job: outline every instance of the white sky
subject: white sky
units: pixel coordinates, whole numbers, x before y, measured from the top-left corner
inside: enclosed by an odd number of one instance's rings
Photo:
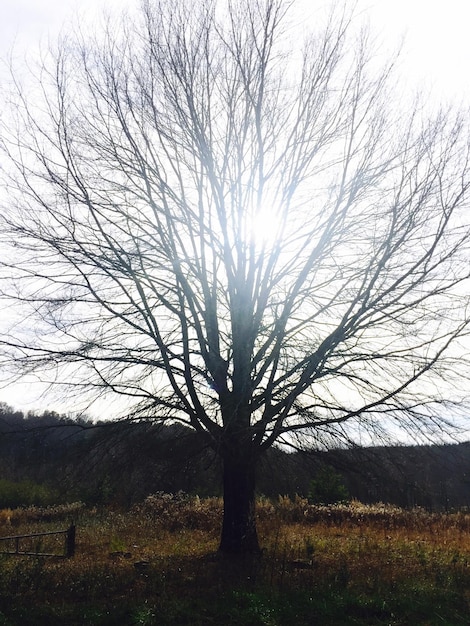
[[[432,88],[438,96],[461,101],[470,95],[470,38],[468,32],[470,13],[470,0],[369,0],[359,0],[358,4],[370,18],[373,30],[382,36],[391,45],[405,34],[405,43],[403,59],[403,70],[415,84],[423,81],[425,87]]]
[[[369,19],[373,30],[384,43],[391,46],[398,42],[404,33],[407,37],[402,70],[414,81],[423,82],[426,87],[430,87],[440,96],[461,99],[470,93],[470,37],[468,33],[470,13],[470,0],[345,0],[357,5],[358,12]],[[116,8],[135,4],[134,0],[0,0],[0,56],[4,56],[15,40],[19,49],[26,45],[34,49],[39,39],[46,39],[48,35],[55,36],[64,21],[77,19],[77,12],[87,20],[104,6]],[[307,16],[311,9],[338,1],[336,0],[294,0],[304,8]]]
[[[405,46],[402,61],[403,84],[422,85],[424,89],[429,89],[439,99],[454,100],[464,105],[470,98],[470,37],[468,33],[470,13],[470,0],[349,0],[357,5],[357,11],[369,21],[373,32],[385,48],[394,48],[405,34]],[[39,41],[54,40],[64,22],[75,23],[79,15],[88,20],[105,6],[116,8],[135,5],[134,0],[0,0],[0,58],[5,58],[14,43],[17,58],[26,48],[30,52],[37,49]],[[0,401],[5,401],[19,409],[52,408],[46,399],[38,399],[26,384],[5,390],[0,389]],[[338,0],[296,0],[306,17],[321,5],[333,3]]]

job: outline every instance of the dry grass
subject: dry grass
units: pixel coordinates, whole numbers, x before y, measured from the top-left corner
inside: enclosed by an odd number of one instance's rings
[[[19,533],[35,532],[67,525],[73,515],[77,524],[77,553],[74,559],[62,560],[4,558],[0,576],[0,593],[15,607],[15,599],[26,599],[40,610],[56,611],[59,615],[95,606],[95,618],[87,616],[88,624],[106,624],[104,615],[119,611],[153,607],[146,620],[126,623],[168,624],[179,623],[218,623],[220,611],[231,609],[223,618],[226,624],[296,624],[311,623],[312,602],[316,612],[337,609],[324,623],[417,624],[464,624],[470,597],[470,513],[432,514],[422,510],[407,511],[384,505],[366,506],[356,503],[326,507],[308,505],[305,500],[282,498],[277,502],[262,500],[258,503],[258,529],[264,552],[261,558],[228,562],[216,556],[222,509],[221,500],[157,494],[129,512],[88,510],[78,504],[59,510],[0,511],[0,535],[12,534],[12,524]],[[344,621],[344,603],[353,606],[367,604],[366,621]],[[258,615],[258,604],[268,594],[269,604],[278,607],[269,619]],[[248,618],[239,604],[240,594],[250,595],[251,609],[257,616]],[[291,622],[286,611],[295,596],[300,603]],[[430,597],[439,599],[439,608],[429,608]],[[454,611],[452,621],[445,621],[445,612]],[[68,613],[64,620],[50,623],[73,623]],[[193,621],[179,621],[187,612]],[[211,611],[218,611],[218,617],[207,618]],[[28,622],[0,621],[0,625]],[[226,598],[222,608],[216,598]],[[151,618],[158,608],[159,618]]]

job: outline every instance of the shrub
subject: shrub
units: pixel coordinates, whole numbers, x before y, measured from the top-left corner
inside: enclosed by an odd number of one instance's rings
[[[15,482],[5,479],[0,479],[0,509],[9,508],[16,508],[26,506],[47,506],[58,502],[58,494],[46,485],[38,484],[28,480],[19,482]]]
[[[207,530],[219,526],[222,510],[222,501],[217,498],[206,498],[202,500],[197,496],[192,497],[180,491],[174,494],[161,492],[149,495],[142,503],[135,505],[132,509],[133,515],[142,516],[171,531],[184,528]]]
[[[347,489],[343,484],[341,475],[334,470],[331,466],[323,466],[318,471],[315,477],[310,483],[310,487],[308,497],[309,503],[316,504],[328,505],[348,501],[349,495]]]

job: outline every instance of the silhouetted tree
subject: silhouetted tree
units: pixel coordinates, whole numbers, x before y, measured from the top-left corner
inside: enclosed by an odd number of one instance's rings
[[[38,76],[40,89],[18,87],[2,126],[8,197],[2,208],[2,231],[13,252],[2,257],[3,274],[13,281],[7,296],[19,299],[24,332],[17,325],[4,337],[5,359],[76,388],[77,395],[109,392],[131,399],[131,415],[184,423],[194,428],[222,459],[225,506],[220,551],[236,553],[258,551],[255,517],[255,474],[260,456],[276,442],[292,443],[295,434],[326,444],[341,434],[353,439],[356,432],[404,428],[416,433],[441,425],[444,402],[455,393],[458,341],[467,330],[469,151],[465,117],[445,111],[427,120],[418,107],[403,112],[394,101],[391,66],[378,68],[363,31],[356,36],[352,17],[344,11],[333,13],[322,29],[301,39],[288,17],[290,4],[281,0],[173,1],[144,1],[140,13],[118,24],[111,20],[98,37],[65,37],[53,59],[46,59]]]

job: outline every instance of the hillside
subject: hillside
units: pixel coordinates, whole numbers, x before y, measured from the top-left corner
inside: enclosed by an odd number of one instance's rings
[[[178,425],[160,426],[151,421],[107,423],[94,423],[59,415],[53,412],[24,414],[0,403],[0,479],[13,482],[28,481],[47,485],[60,500],[79,499],[91,504],[112,503],[126,507],[144,499],[149,493],[182,491],[203,496],[220,495],[221,491],[218,462],[194,432]],[[287,453],[279,449],[271,449],[259,465],[258,494],[270,497],[298,494],[305,497],[309,495],[313,479],[330,474],[338,484],[344,485],[349,496],[365,503],[385,502],[405,507],[421,506],[431,510],[445,510],[470,506],[470,442],[452,445],[387,447],[336,449],[328,452],[310,451]]]

